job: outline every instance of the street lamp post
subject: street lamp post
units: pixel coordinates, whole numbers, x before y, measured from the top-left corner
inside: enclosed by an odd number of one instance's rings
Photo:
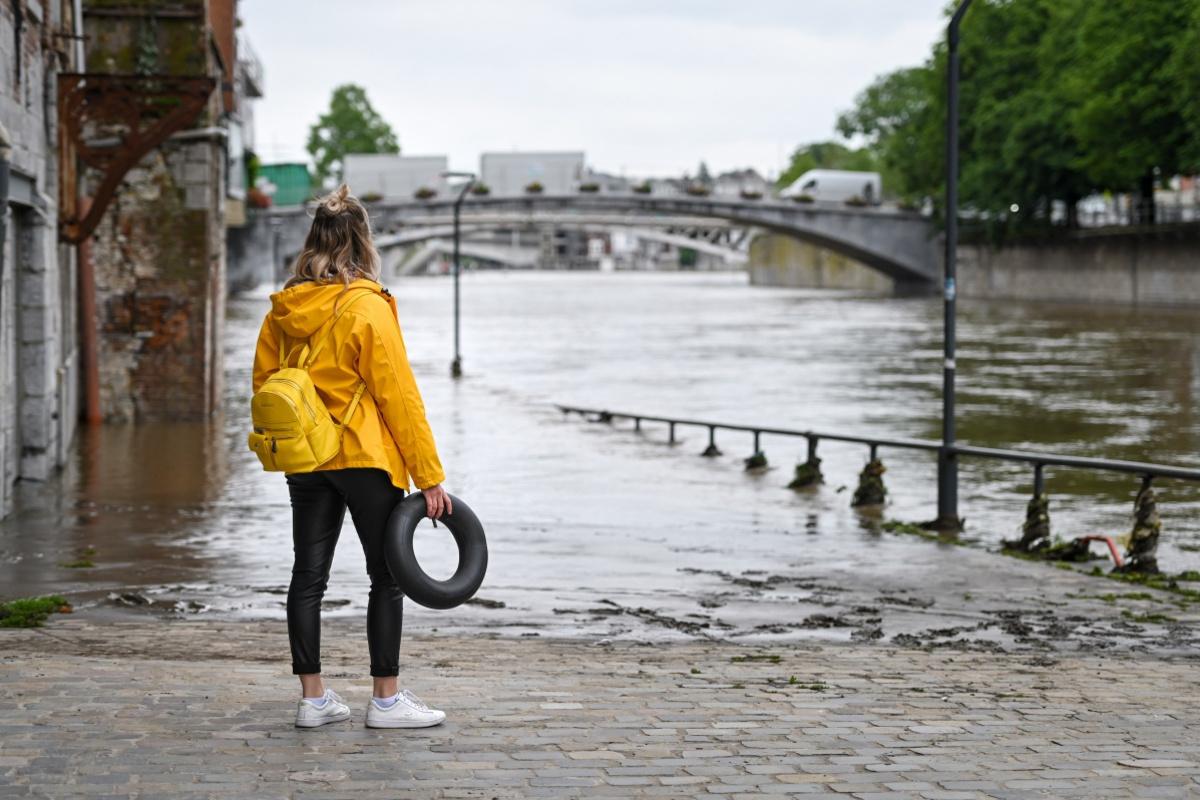
[[[451,366],[451,374],[455,379],[462,376],[462,367],[460,347],[460,277],[461,273],[460,250],[460,214],[462,204],[467,194],[475,182],[476,176],[473,172],[450,172],[442,172],[442,177],[451,178],[466,178],[453,205],[453,233],[454,249],[453,253],[454,271],[454,356]]]
[[[962,524],[958,511],[958,463],[953,449],[956,441],[955,414],[956,339],[956,262],[958,238],[958,162],[959,26],[972,0],[962,0],[952,16],[947,29],[947,96],[946,139],[946,202],[945,217],[946,221],[943,290],[944,306],[943,419],[942,445],[938,460],[938,515],[935,523],[937,528],[945,530],[959,530]]]

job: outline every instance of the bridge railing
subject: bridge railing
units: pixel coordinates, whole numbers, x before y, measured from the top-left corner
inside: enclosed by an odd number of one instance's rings
[[[1033,497],[1030,501],[1021,541],[1004,543],[1009,547],[1028,552],[1061,552],[1050,547],[1048,512],[1046,508],[1045,467],[1056,467],[1133,474],[1143,478],[1134,509],[1134,527],[1123,570],[1157,572],[1156,551],[1159,528],[1156,500],[1151,484],[1155,478],[1200,482],[1200,469],[1146,462],[956,444],[948,449],[953,455],[997,461],[1028,464],[1033,468]],[[641,430],[643,422],[667,425],[669,443],[677,444],[677,428],[682,426],[708,429],[708,445],[701,455],[712,456],[721,455],[715,436],[719,430],[751,434],[753,438],[753,455],[745,461],[748,469],[767,465],[760,446],[762,435],[802,438],[807,440],[807,460],[799,465],[791,488],[801,488],[821,481],[817,451],[821,440],[863,445],[869,449],[869,461],[860,480],[879,479],[883,469],[872,470],[872,465],[878,465],[880,449],[939,452],[943,444],[931,440],[852,435],[844,433],[728,423],[708,420],[622,412],[560,404],[556,406],[565,415],[576,414],[596,422],[632,421],[635,430]]]

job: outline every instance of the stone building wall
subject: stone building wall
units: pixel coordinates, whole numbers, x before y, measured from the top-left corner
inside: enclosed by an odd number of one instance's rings
[[[74,29],[71,1],[5,3],[0,8],[0,132],[11,148],[8,203],[0,205],[5,232],[0,261],[0,517],[11,510],[15,480],[43,481],[66,461],[78,418],[78,370],[74,249],[57,241],[57,72],[76,68],[71,40],[51,34]]]
[[[218,87],[192,128],[177,134],[145,157],[128,174],[94,235],[92,253],[95,273],[101,409],[106,422],[200,418],[210,414],[220,402],[225,285],[225,131],[220,127],[222,94]],[[170,15],[155,13],[163,4],[146,1],[115,3],[93,0],[83,4],[89,71],[122,74],[143,72],[193,76],[220,74],[208,28],[208,4],[203,0],[174,0]]]

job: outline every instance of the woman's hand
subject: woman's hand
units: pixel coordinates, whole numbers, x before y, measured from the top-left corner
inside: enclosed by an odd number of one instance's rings
[[[452,514],[453,510],[450,496],[441,485],[437,485],[421,490],[426,502],[427,516],[432,519],[439,519],[445,514]]]

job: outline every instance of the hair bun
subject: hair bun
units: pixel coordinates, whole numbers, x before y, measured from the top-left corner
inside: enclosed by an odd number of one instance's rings
[[[320,206],[325,209],[330,213],[336,215],[340,214],[347,210],[350,193],[349,188],[345,183],[341,183],[338,188],[320,200]]]

